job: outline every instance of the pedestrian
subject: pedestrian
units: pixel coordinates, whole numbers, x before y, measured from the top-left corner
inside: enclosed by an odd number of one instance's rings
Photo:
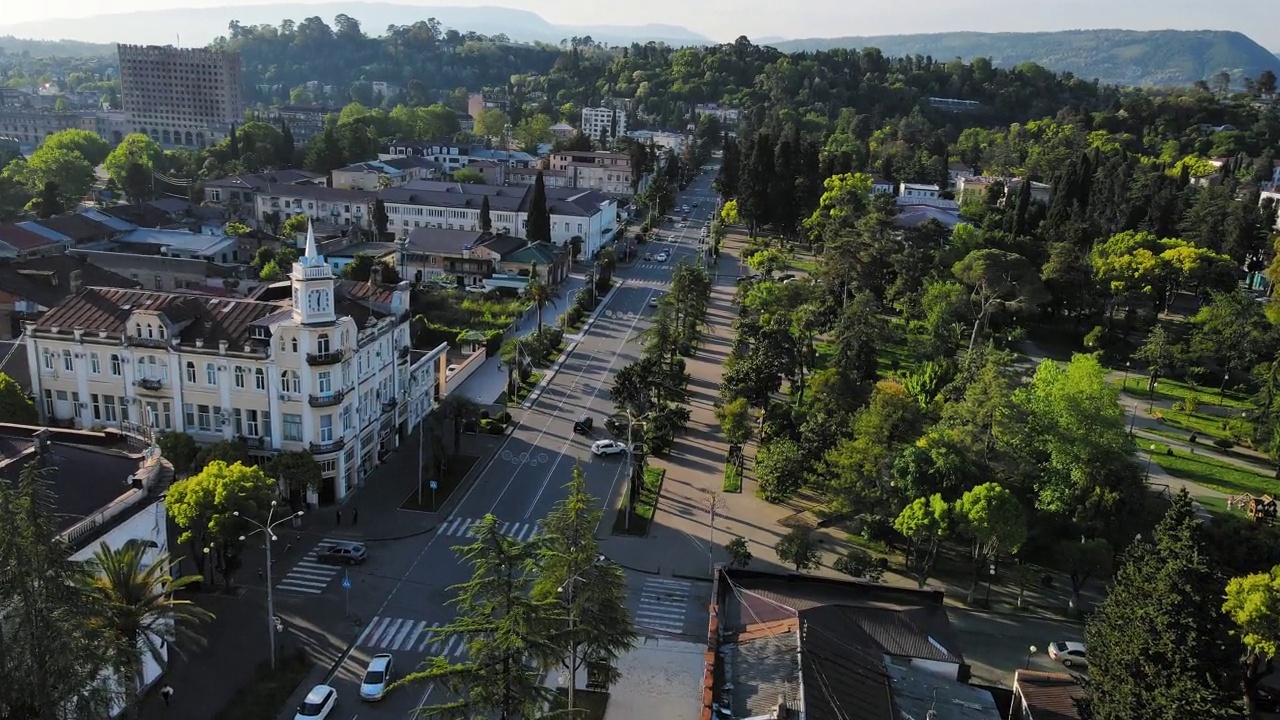
[[[353,508],[352,515],[352,524],[353,526],[357,525],[358,521],[358,508]]]
[[[160,695],[166,706],[170,706],[172,698],[174,693],[174,689],[170,685],[166,684],[160,691]]]
[[[342,525],[341,524],[342,518],[342,513],[340,509],[339,509],[337,510],[336,511],[336,521],[338,526]]]

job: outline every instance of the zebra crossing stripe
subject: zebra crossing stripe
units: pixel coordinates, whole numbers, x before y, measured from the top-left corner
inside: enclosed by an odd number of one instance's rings
[[[417,652],[424,652],[428,646],[434,639],[437,630],[440,626],[439,623],[433,623],[422,636],[421,642],[416,647]]]
[[[375,617],[365,628],[356,640],[356,645],[362,645],[375,628],[380,628],[388,620],[387,618]],[[378,633],[374,633],[375,637]]]

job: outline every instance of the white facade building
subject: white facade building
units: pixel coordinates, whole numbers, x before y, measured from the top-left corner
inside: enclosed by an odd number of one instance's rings
[[[663,131],[647,130],[635,130],[626,133],[626,136],[646,145],[650,144],[669,150],[678,156],[683,150],[687,141],[687,136],[683,134]]]
[[[603,107],[595,107],[582,109],[581,133],[595,142],[601,138],[603,132],[608,141],[612,142],[621,136],[626,135],[628,130],[626,112],[623,108]]]
[[[354,489],[431,407],[419,401],[420,414],[410,414],[413,398],[433,398],[437,374],[431,372],[448,346],[415,356],[410,347],[410,284],[388,285],[337,280],[309,230],[304,255],[293,265],[289,287],[291,298],[263,299],[285,288],[269,285],[255,300],[126,289],[86,288],[28,325],[25,335],[32,387],[43,422],[89,428],[141,423],[155,431],[187,432],[202,444],[240,437],[249,445],[251,454],[265,458],[281,451],[310,451],[320,463],[325,481],[309,500],[323,504],[339,501]]]
[[[293,215],[304,215],[312,221],[340,226],[355,226],[365,229],[372,228],[373,207],[376,200],[376,194],[370,191],[299,185],[279,185],[255,195],[255,220],[263,223],[270,214],[277,213],[281,224]]]

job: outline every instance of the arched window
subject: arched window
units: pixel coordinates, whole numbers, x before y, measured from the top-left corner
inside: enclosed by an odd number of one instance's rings
[[[113,353],[110,355],[109,362],[111,375],[116,376],[122,376],[122,364],[120,355]]]
[[[161,324],[158,328],[158,335],[160,339],[165,339],[166,333],[164,326]]]
[[[300,394],[300,376],[298,372],[293,370],[286,370],[281,372],[281,382],[282,392]]]
[[[261,368],[255,368],[254,374],[255,390],[265,391],[266,389],[265,371]]]
[[[147,338],[154,338],[155,336],[154,331],[155,329],[153,325],[149,323],[147,326]]]
[[[194,143],[193,139],[193,135],[191,131],[186,131],[184,138],[184,144],[187,146],[192,146]]]
[[[142,337],[142,327],[140,323],[135,323],[135,337]]]
[[[185,378],[188,383],[196,383],[196,367],[194,361],[187,361],[185,368]]]
[[[171,144],[171,138],[170,131],[166,129],[162,131],[162,140],[163,144],[167,145]]]
[[[322,333],[317,337],[316,344],[316,350],[317,354],[326,354],[330,352],[330,336],[326,333]]]
[[[217,386],[217,377],[215,363],[206,363],[205,369],[206,373],[206,384],[210,386]]]
[[[291,349],[293,353],[298,353],[298,340],[296,336],[291,339]]]

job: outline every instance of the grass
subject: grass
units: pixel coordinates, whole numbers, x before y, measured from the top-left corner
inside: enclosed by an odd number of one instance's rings
[[[609,693],[581,688],[575,688],[573,717],[577,720],[603,720],[609,697]],[[561,688],[556,690],[557,696],[552,703],[554,712],[560,712],[568,709],[567,696],[567,689]]]
[[[544,357],[534,363],[536,367],[548,367],[554,363],[563,353],[567,348],[569,344],[567,340],[562,340],[557,347],[548,352]]]
[[[646,536],[654,517],[666,470],[645,467],[643,483],[631,509],[630,525],[628,529],[626,501],[618,508],[612,530],[613,534],[623,535]]]
[[[414,296],[412,310],[415,315],[424,315],[440,325],[465,328],[483,331],[504,330],[523,314],[528,302],[518,298],[496,298],[451,290],[418,291]]]
[[[1154,399],[1158,402],[1175,402],[1184,400],[1191,395],[1195,395],[1200,406],[1216,406],[1238,410],[1247,410],[1252,406],[1248,395],[1234,391],[1226,391],[1220,399],[1217,388],[1191,384],[1183,381],[1162,377],[1157,383]],[[1134,397],[1148,398],[1147,377],[1130,373],[1128,378],[1122,383],[1116,380],[1115,385]]]
[[[437,489],[432,491],[429,486],[430,477],[423,477],[422,502],[418,503],[418,487],[414,488],[401,504],[400,509],[418,512],[436,513],[448,500],[451,495],[461,484],[479,458],[474,456],[461,455],[452,457],[443,478],[435,478],[438,484]]]
[[[742,472],[740,466],[736,463],[726,463],[724,474],[723,487],[724,492],[739,493],[742,491]]]
[[[275,671],[271,670],[268,662],[261,663],[249,683],[244,686],[216,716],[216,720],[273,720],[280,715],[281,709],[306,678],[313,666],[305,651],[300,648],[297,653],[280,658]]]
[[[790,264],[793,269],[802,271],[812,275],[817,273],[818,269],[817,261],[809,260],[794,259]]]
[[[1194,454],[1174,448],[1162,443],[1141,442],[1142,449],[1153,452],[1152,461],[1170,474],[1209,489],[1230,495],[1250,494],[1255,495],[1280,494],[1280,483],[1273,476],[1241,468],[1211,456],[1211,449]]]
[[[522,403],[542,379],[545,373],[533,372],[528,379],[520,383],[513,401],[516,404]]]

